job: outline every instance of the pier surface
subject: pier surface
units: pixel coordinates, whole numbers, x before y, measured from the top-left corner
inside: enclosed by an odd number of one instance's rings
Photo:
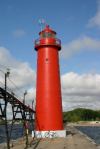
[[[66,138],[55,138],[49,139],[49,138],[37,140],[37,139],[30,140],[33,141],[30,143],[32,144],[28,146],[28,149],[100,149],[100,146],[93,142],[94,141],[90,139],[81,133],[76,129],[72,126],[68,126],[67,129],[67,134],[68,134]],[[25,143],[22,139],[20,140],[15,143],[13,143],[13,147],[10,148],[15,149],[21,149],[25,148]],[[4,147],[2,146],[0,146],[0,149],[4,149]]]

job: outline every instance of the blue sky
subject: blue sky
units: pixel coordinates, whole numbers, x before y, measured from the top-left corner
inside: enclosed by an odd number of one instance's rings
[[[12,67],[13,62],[13,68],[15,63],[16,70],[19,72],[17,79],[22,77],[21,81],[24,82],[23,77],[19,75],[21,70],[24,71],[29,70],[31,76],[36,73],[36,52],[34,49],[34,40],[38,38],[38,34],[40,30],[39,19],[43,18],[47,24],[49,24],[57,33],[58,37],[62,42],[62,51],[60,54],[60,60],[61,78],[66,80],[70,80],[77,77],[81,87],[82,87],[81,83],[83,83],[85,78],[88,83],[86,86],[88,88],[91,79],[92,84],[95,79],[98,83],[100,80],[99,76],[100,72],[100,14],[100,0],[48,0],[7,0],[0,0],[0,39],[1,57],[0,64]],[[19,69],[19,64],[24,65],[26,69],[23,70],[21,66]],[[22,85],[15,80],[17,84],[21,87],[25,86],[25,83]],[[65,98],[63,100],[66,108]],[[30,80],[28,75],[26,80]],[[34,83],[35,85],[35,77],[33,78]],[[27,82],[29,88],[29,82],[25,81]],[[93,79],[92,81],[91,75],[92,75]],[[88,96],[91,97],[90,93]],[[81,77],[81,82],[79,81]],[[94,81],[94,86],[96,85]],[[98,87],[98,92],[100,91]],[[65,94],[62,95],[65,97]],[[63,89],[63,82],[62,87]],[[67,95],[66,98],[67,100]]]
[[[36,53],[32,50],[34,49],[34,45],[33,41],[37,38],[38,38],[38,33],[40,30],[40,25],[39,27],[38,21],[40,18],[44,18],[47,23],[58,33],[58,37],[62,40],[62,44],[66,44],[77,38],[84,35],[90,36],[93,38],[97,38],[99,40],[100,36],[99,32],[97,28],[88,28],[87,26],[89,19],[91,19],[95,14],[97,10],[97,1],[95,0],[75,0],[77,1],[71,0],[63,0],[58,2],[58,0],[53,1],[53,0],[49,1],[45,0],[41,1],[33,0],[28,1],[26,0],[15,0],[17,1],[12,0],[6,1],[0,0],[0,45],[5,47],[10,50],[13,56],[22,61],[28,61],[31,65],[34,69],[35,68],[36,62]],[[87,60],[89,58],[91,62],[90,54],[93,57],[94,53],[90,53],[90,52],[85,55],[82,51],[82,56],[81,53],[74,56],[76,57],[72,57],[65,62],[72,66],[67,66],[70,71],[69,67],[73,67],[72,64],[77,66],[77,63],[82,62],[82,64],[84,60],[83,57],[84,54],[84,57],[89,57],[85,59]],[[63,66],[63,62],[62,60],[61,65],[62,73],[65,72]],[[21,35],[16,35],[18,31],[23,33],[18,33]],[[98,57],[99,58],[97,52],[96,61]],[[92,59],[92,61],[95,61],[95,58],[93,58]],[[76,71],[82,71],[76,69]]]

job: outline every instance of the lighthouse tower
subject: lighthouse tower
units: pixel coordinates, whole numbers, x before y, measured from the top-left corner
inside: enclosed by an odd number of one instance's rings
[[[50,137],[54,136],[59,137],[65,137],[66,135],[65,129],[64,131],[63,128],[62,107],[61,90],[60,78],[59,63],[59,57],[58,53],[61,49],[61,42],[60,40],[56,38],[56,32],[51,29],[47,24],[44,29],[39,33],[39,39],[35,41],[35,49],[37,52],[37,74],[36,93],[36,117],[35,115],[36,123],[36,128],[35,133],[36,137]]]

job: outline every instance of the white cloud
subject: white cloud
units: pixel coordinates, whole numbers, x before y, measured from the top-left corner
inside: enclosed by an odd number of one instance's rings
[[[100,27],[100,0],[96,1],[98,2],[98,4],[97,8],[98,6],[97,10],[96,15],[90,19],[87,26],[90,27],[91,27],[95,26]]]
[[[62,48],[61,53],[60,51],[60,56],[63,58],[68,58],[75,54],[80,52],[81,51],[100,51],[100,39],[90,38],[92,37],[86,36],[82,36],[78,38],[74,40],[73,40],[67,44],[63,45]],[[100,0],[97,0],[98,8],[95,16],[91,18],[88,22],[87,26],[90,27],[96,26],[100,27]]]
[[[12,32],[14,37],[18,38],[22,37],[26,35],[26,32],[22,29],[18,29]]]
[[[4,71],[5,72],[6,72],[6,68],[2,66],[6,66],[10,68],[11,70],[10,69],[10,74],[9,78],[15,83],[15,85],[10,81],[9,80],[9,79],[7,81],[8,87],[12,89],[12,90],[17,93],[16,94],[23,97],[23,91],[24,93],[25,89],[30,90],[32,87],[35,91],[35,81],[36,75],[34,70],[32,70],[32,69],[29,65],[29,63],[25,62],[21,62],[17,60],[10,54],[9,50],[3,47],[0,47],[0,69]],[[4,85],[4,73],[3,75],[1,71],[0,73],[0,80]],[[31,96],[30,100],[34,98],[34,94],[33,97]],[[16,87],[17,85],[17,89]]]
[[[88,51],[86,50],[91,51],[97,51],[95,50],[100,51],[100,40],[94,39],[90,37],[85,36],[83,37],[82,37],[72,41],[69,43],[63,46],[61,51],[60,56],[64,58],[68,58],[77,53],[83,50]]]
[[[63,104],[63,108],[64,110],[68,110],[73,109],[77,107],[82,107],[96,109],[100,109],[100,97],[99,99],[100,95],[100,74],[84,74],[80,75],[76,73],[72,72],[68,73],[67,73],[63,75],[62,75],[61,79],[62,85],[62,94]]]
[[[62,93],[63,105],[63,109],[66,110],[70,110],[74,108],[80,107],[84,107],[96,109],[100,109],[100,74],[80,74],[73,72],[68,72],[70,73],[63,74],[61,77]],[[36,75],[34,70],[30,67],[28,63],[24,62],[21,62],[17,60],[10,54],[9,50],[3,47],[0,47],[0,69],[6,72],[6,68],[1,65],[9,66],[11,69],[10,78],[17,86],[17,88],[21,89],[21,91],[18,90],[16,88],[10,81],[8,81],[8,85],[17,95],[21,95],[23,97],[23,93],[25,90],[26,89],[28,90],[28,94],[26,96],[26,104],[32,105],[32,100],[35,99],[36,93],[35,85]],[[0,81],[4,83],[4,75],[1,71],[0,74]],[[98,47],[98,44],[96,45],[93,43],[92,42],[93,45]],[[8,110],[9,114],[10,108],[10,107],[9,106]],[[87,42],[87,45],[89,45],[89,42]],[[35,100],[34,103],[35,105]],[[1,86],[1,82],[0,84]]]
[[[8,66],[6,67],[10,68],[10,75],[8,79],[7,80],[7,88],[8,86],[11,90],[11,92],[13,91],[18,98],[18,99],[22,101],[23,100],[24,92],[27,88],[27,92],[28,92],[25,98],[26,104],[32,106],[32,103],[33,99],[35,100],[35,95],[36,97],[35,92],[36,92],[35,88],[35,84],[36,76],[35,71],[31,68],[27,62],[22,62],[17,60],[10,54],[9,50],[3,47],[0,47],[0,86],[3,86],[4,88],[4,74],[7,70],[5,69],[8,69],[4,66]],[[12,106],[8,105],[7,111],[8,115],[8,119],[9,118],[13,117],[11,116],[12,112],[11,107]],[[13,82],[13,83],[10,81],[11,79]],[[1,72],[3,71],[4,73]],[[35,101],[34,102],[35,105]]]

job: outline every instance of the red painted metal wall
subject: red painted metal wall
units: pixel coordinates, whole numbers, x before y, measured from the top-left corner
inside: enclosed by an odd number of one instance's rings
[[[40,39],[38,45],[35,44],[35,48],[37,51],[37,75],[36,94],[36,130],[40,130],[44,131],[49,130],[62,130],[63,128],[62,113],[62,109],[61,90],[60,80],[59,63],[59,58],[58,51],[60,48],[60,43],[58,44],[55,39],[50,39],[45,38],[47,39]],[[43,42],[44,40],[44,44]]]

